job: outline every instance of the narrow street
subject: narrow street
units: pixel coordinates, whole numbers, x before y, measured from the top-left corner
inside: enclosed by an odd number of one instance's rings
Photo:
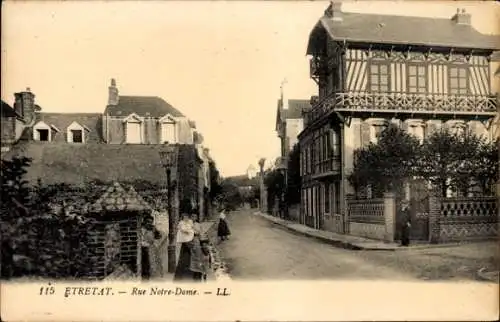
[[[469,257],[453,255],[453,249],[439,248],[428,250],[394,251],[356,251],[333,247],[311,238],[295,234],[276,225],[255,214],[253,209],[231,212],[228,219],[232,235],[230,239],[219,244],[218,248],[232,278],[236,280],[262,280],[321,279],[336,280],[357,279],[420,280],[467,280],[476,279],[476,271],[484,266],[490,267],[496,263],[494,249],[486,251],[491,253],[491,258],[478,258],[478,250],[471,248]],[[466,247],[479,247],[474,245]]]
[[[352,251],[336,248],[306,237],[296,235],[284,230],[260,217],[254,215],[252,210],[232,212],[228,217],[232,235],[230,239],[219,244],[221,255],[227,266],[229,273],[233,279],[269,280],[314,279],[355,279],[359,278],[372,279],[411,279],[409,275],[401,273],[396,270],[384,268],[354,255]]]

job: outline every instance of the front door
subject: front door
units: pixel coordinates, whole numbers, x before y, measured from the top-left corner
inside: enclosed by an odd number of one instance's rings
[[[410,196],[408,213],[409,212],[411,222],[410,239],[414,241],[428,241],[429,235],[429,192],[426,181],[415,179],[410,184]],[[397,201],[396,224],[396,229],[395,240],[401,240],[401,232],[404,221],[401,210],[401,201]]]

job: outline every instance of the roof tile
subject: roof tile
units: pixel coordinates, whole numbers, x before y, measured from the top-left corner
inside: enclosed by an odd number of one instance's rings
[[[450,19],[388,15],[353,13],[342,12],[342,21],[335,21],[325,16],[320,19],[317,26],[326,29],[333,40],[346,40],[352,42],[371,43],[413,45],[475,49],[484,49],[491,50],[500,49],[500,37],[480,33],[470,25],[458,24]],[[312,54],[310,45],[307,54]]]
[[[108,114],[111,116],[126,116],[135,113],[142,117],[149,117],[160,118],[168,114],[170,114],[175,117],[183,117],[184,115],[178,110],[161,98],[153,96],[119,96],[118,105],[108,105],[105,110],[104,114]]]

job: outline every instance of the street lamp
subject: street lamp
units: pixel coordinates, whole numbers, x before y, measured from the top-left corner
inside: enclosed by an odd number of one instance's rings
[[[168,273],[174,273],[176,268],[176,259],[175,230],[175,223],[174,216],[172,210],[172,189],[174,185],[171,181],[171,169],[177,167],[177,158],[178,154],[177,147],[172,145],[167,145],[164,151],[159,152],[162,165],[165,169],[167,177],[167,201],[168,221],[169,225],[168,240],[168,248],[167,252],[168,256]]]

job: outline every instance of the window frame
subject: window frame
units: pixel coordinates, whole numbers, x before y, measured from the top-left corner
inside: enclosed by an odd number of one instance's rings
[[[331,194],[330,182],[329,184],[328,182],[324,184],[324,190],[323,188],[324,194],[324,212],[328,214],[331,213],[331,207],[330,192]]]
[[[143,132],[142,134],[143,127],[143,123],[140,121],[127,121],[125,124],[126,128],[125,141],[127,144],[142,144],[143,142]],[[135,124],[139,125],[139,142],[130,142],[129,139],[130,138],[129,133],[129,127],[131,124]]]
[[[407,64],[406,81],[407,79],[407,92],[411,94],[424,94],[428,93],[428,69],[426,65],[421,63],[411,62]],[[411,84],[411,80],[414,76],[416,84],[413,86]],[[410,72],[413,66],[416,72],[413,76]],[[423,75],[420,75],[419,69],[423,69]],[[420,84],[419,78],[423,78],[423,84]],[[414,87],[415,91],[410,91]]]
[[[451,95],[466,95],[470,94],[470,72],[468,67],[464,65],[448,65],[448,93]],[[465,80],[465,84],[463,88],[459,86],[461,78]],[[452,81],[454,78],[457,82],[456,87],[452,86]],[[451,75],[454,69],[458,70],[456,76]],[[462,78],[460,74],[461,69],[466,73]]]
[[[391,92],[391,79],[390,66],[390,62],[386,61],[372,60],[368,65],[368,91],[372,93],[386,93]],[[380,71],[381,67],[385,67],[387,71],[385,75]],[[386,84],[382,85],[382,80],[381,82],[383,76],[387,77],[386,78]],[[372,81],[374,76],[378,79],[376,84]],[[373,67],[376,67],[377,69],[376,73],[373,72]],[[386,90],[382,90],[382,86],[386,86]],[[374,85],[378,88],[374,91]]]
[[[176,122],[172,121],[165,121],[160,123],[160,143],[163,144],[166,142],[170,144],[176,144],[178,140],[177,135],[177,126]],[[164,131],[168,130],[168,126],[172,126],[173,132],[173,137],[174,135],[173,141],[168,141],[165,136],[166,136]],[[194,132],[192,133],[193,139],[194,142]]]
[[[70,129],[71,137],[71,143],[85,143],[84,132],[84,130],[82,129]],[[81,141],[80,142],[76,142],[75,139],[75,132],[80,132],[80,137]]]

